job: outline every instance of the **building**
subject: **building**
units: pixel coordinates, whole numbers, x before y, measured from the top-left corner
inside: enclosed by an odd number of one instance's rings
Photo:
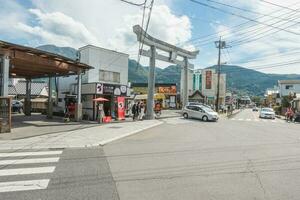
[[[294,99],[292,100],[291,105],[293,108],[295,112],[300,112],[300,93],[299,93],[297,94],[296,94]]]
[[[160,101],[164,109],[165,108],[176,108],[178,103],[177,92],[177,85],[174,83],[155,83],[155,91],[154,100],[156,101]],[[137,100],[141,100],[146,101],[147,99],[148,88],[148,84],[146,83],[132,83],[131,85],[133,93],[134,96],[135,94],[135,99]]]
[[[215,104],[215,103],[217,96],[217,95],[218,75],[215,69],[203,69],[202,72],[202,94],[207,97],[207,104]],[[220,74],[220,78],[219,97],[219,104],[221,105],[225,105],[226,89],[226,74]]]
[[[276,105],[280,105],[281,101],[279,92],[279,88],[276,86],[272,87],[274,88],[267,88],[265,94],[264,93],[265,99],[265,105],[271,107]]]
[[[194,71],[193,78],[193,91],[197,91],[197,90],[201,92],[202,90],[202,70],[200,69],[198,69]]]
[[[82,109],[84,118],[96,121],[97,113],[98,115],[97,104],[92,100],[101,96],[109,101],[103,103],[103,109],[105,116],[117,117],[118,101],[122,99],[123,102],[125,98],[130,95],[128,88],[128,61],[129,55],[127,54],[90,45],[89,45],[79,48],[80,62],[87,64],[94,68],[82,75]],[[58,81],[59,89],[59,106],[60,110],[65,109],[67,102],[72,102],[77,93],[76,77],[63,77]]]
[[[278,82],[279,94],[282,99],[283,96],[294,95],[296,93],[300,93],[300,80],[279,80]]]

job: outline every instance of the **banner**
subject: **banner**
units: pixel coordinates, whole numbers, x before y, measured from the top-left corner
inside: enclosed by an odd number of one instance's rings
[[[206,85],[205,89],[212,89],[212,71],[208,71],[204,72],[206,73],[206,82],[205,87]]]
[[[117,97],[118,109],[118,119],[121,120],[125,120],[125,97]]]

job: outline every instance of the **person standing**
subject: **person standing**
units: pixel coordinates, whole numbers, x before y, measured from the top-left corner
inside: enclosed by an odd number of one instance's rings
[[[140,104],[140,102],[138,102],[136,106],[136,113],[135,118],[139,119],[140,109],[141,109]]]
[[[132,106],[131,110],[132,114],[132,117],[134,121],[136,117],[136,114],[137,106],[135,102]]]

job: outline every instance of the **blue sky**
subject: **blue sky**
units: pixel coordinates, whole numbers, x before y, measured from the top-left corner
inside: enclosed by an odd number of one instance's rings
[[[248,21],[239,17],[226,14],[204,6],[199,5],[188,0],[156,0],[151,19],[149,29],[150,34],[170,43],[179,45],[190,50],[199,49],[200,53],[196,60],[190,62],[195,63],[195,68],[203,68],[217,63],[217,50],[214,43],[221,35],[232,48],[222,51],[222,63],[235,64],[269,73],[300,73],[300,66],[297,59],[299,48],[300,36],[299,13],[291,10],[277,7],[258,0],[213,0],[218,2],[257,12],[256,14],[219,5],[208,0],[197,0],[201,2],[252,19],[260,17],[259,23],[249,22],[244,26],[237,28],[232,27]],[[45,44],[54,44],[58,46],[69,46],[77,48],[87,44],[91,44],[128,53],[130,57],[136,59],[138,46],[135,36],[132,31],[132,26],[141,22],[142,9],[122,2],[118,0],[59,0],[31,0],[0,0],[0,5],[3,5],[0,14],[1,19],[6,19],[0,21],[0,39],[11,42],[34,47]],[[294,0],[267,0],[275,3],[295,9],[300,8],[300,3]],[[148,65],[148,59],[142,58],[142,64]],[[166,67],[168,63],[157,62],[159,66]],[[275,28],[258,23],[275,24]],[[289,31],[279,31],[278,26]],[[211,37],[202,37],[209,34],[216,34]],[[272,17],[261,16],[262,14],[271,15]],[[131,0],[136,3],[144,0]],[[265,37],[257,39],[260,35]]]

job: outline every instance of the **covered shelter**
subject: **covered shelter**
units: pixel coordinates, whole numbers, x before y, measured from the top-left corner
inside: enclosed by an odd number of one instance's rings
[[[31,115],[31,102],[30,98],[31,90],[31,80],[37,78],[49,78],[48,91],[48,102],[47,117],[52,118],[53,107],[52,98],[52,86],[55,77],[62,76],[77,75],[78,93],[76,111],[76,119],[80,121],[82,113],[81,96],[81,75],[93,67],[80,62],[57,54],[51,53],[34,48],[19,45],[2,41],[0,41],[0,96],[8,97],[9,91],[9,78],[26,78],[25,112],[25,115]]]

